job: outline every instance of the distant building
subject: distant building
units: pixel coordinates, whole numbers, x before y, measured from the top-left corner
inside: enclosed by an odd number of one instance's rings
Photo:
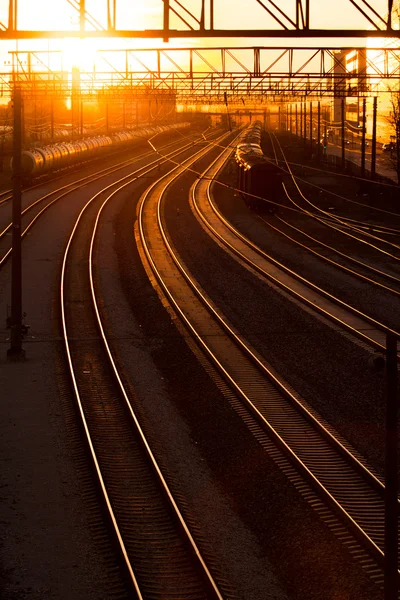
[[[395,140],[395,132],[390,120],[392,109],[391,101],[394,94],[400,94],[400,53],[389,49],[400,47],[400,38],[388,39],[371,38],[367,40],[366,48],[335,52],[333,69],[334,75],[334,98],[332,103],[331,118],[333,126],[342,121],[342,99],[345,104],[345,120],[351,130],[362,127],[362,112],[363,98],[366,98],[366,126],[367,138],[372,136],[373,102],[374,95],[378,98],[377,111],[377,140],[383,143]],[[400,30],[400,0],[395,0],[392,15],[392,27]],[[380,47],[387,49],[387,52],[372,49]],[[349,73],[355,77],[349,78]]]
[[[371,84],[372,95],[378,97],[377,124],[377,140],[383,143],[394,141],[395,137],[395,131],[393,126],[390,122],[390,118],[392,111],[392,100],[393,96],[400,93],[400,52],[391,51],[390,48],[400,48],[400,38],[393,39],[372,39],[368,40],[368,44],[369,48],[380,46],[388,50],[386,53],[381,51],[368,50],[368,59],[370,63],[369,72]],[[394,0],[392,14],[392,28],[400,30],[400,0]],[[372,123],[372,107],[368,111],[367,127],[370,127]],[[373,77],[376,73],[375,70],[379,70],[379,72],[385,74],[384,78]],[[372,106],[372,101],[369,101],[367,105]],[[390,78],[390,74],[396,75]]]
[[[334,64],[333,68],[334,80],[334,97],[332,115],[332,121],[341,123],[342,117],[342,100],[344,100],[345,112],[345,120],[357,127],[362,122],[362,102],[360,102],[360,97],[364,97],[369,91],[369,85],[366,79],[367,75],[367,49],[357,49],[349,51],[338,51],[334,53]],[[350,80],[349,75],[353,76]]]

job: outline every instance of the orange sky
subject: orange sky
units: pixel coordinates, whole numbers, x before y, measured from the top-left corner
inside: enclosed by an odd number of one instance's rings
[[[313,40],[256,39],[247,38],[218,40],[214,39],[172,39],[168,45],[160,39],[137,40],[115,39],[79,40],[70,38],[65,40],[31,40],[18,42],[18,50],[63,50],[62,65],[64,69],[70,69],[73,64],[87,70],[92,70],[96,48],[151,47],[224,46],[264,46],[329,45],[327,40]],[[68,0],[18,0],[19,10],[18,29],[30,29],[77,30],[79,26],[79,13],[71,7]],[[256,0],[214,0],[215,12],[215,27],[224,29],[233,28],[279,28]],[[349,0],[311,0],[311,27],[316,28],[368,28],[368,23],[351,4]],[[148,29],[162,29],[163,0],[117,0],[117,27],[135,30]],[[89,13],[105,27],[106,23],[106,0],[86,0],[86,7]],[[1,42],[0,47],[0,66],[7,58],[6,54],[9,49],[16,49],[16,42]],[[276,3],[294,19],[295,0],[281,0]],[[201,0],[180,0],[183,5],[199,16]],[[0,0],[0,21],[7,23],[8,4],[10,0]],[[379,12],[387,6],[387,0],[369,0],[370,5]],[[184,29],[184,25],[171,15],[170,27]],[[54,69],[60,69],[61,61],[55,54],[50,65]],[[116,57],[110,54],[110,60],[114,61]],[[337,39],[336,45],[344,43]],[[343,16],[346,15],[345,26]]]
[[[73,9],[67,0],[18,0],[19,10],[19,29],[59,29],[65,30],[77,28],[79,16],[77,11]],[[274,22],[256,0],[215,0],[215,27],[225,28],[270,27]],[[351,4],[349,0],[310,0],[312,24],[313,28],[367,27],[367,22]],[[160,28],[162,24],[163,4],[162,0],[117,0],[118,28],[143,29]],[[106,0],[86,0],[86,6],[89,13],[105,26],[106,23]],[[294,19],[295,0],[278,0],[277,5]],[[198,16],[200,11],[200,0],[180,0],[182,4]],[[388,0],[369,0],[369,4],[379,12],[384,11]],[[0,0],[0,19],[6,22],[9,0]],[[179,21],[171,14],[171,27],[179,27]],[[264,2],[268,7],[268,0]],[[170,6],[174,6],[173,0]],[[183,14],[182,9],[178,10]]]

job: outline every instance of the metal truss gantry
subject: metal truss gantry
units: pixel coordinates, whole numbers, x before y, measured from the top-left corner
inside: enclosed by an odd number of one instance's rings
[[[193,100],[206,102],[223,102],[226,94],[244,102],[252,98],[262,101],[264,97],[282,96],[283,101],[289,97],[354,96],[364,96],[373,93],[376,88],[399,86],[400,72],[400,48],[344,48],[340,50],[331,50],[323,48],[297,48],[263,47],[254,48],[232,47],[226,48],[206,47],[193,48],[101,50],[97,51],[92,71],[80,71],[75,73],[83,94],[98,94],[102,92],[116,96],[131,93],[138,95],[149,93],[156,94],[174,93],[181,102]],[[10,94],[15,83],[23,89],[25,94],[69,94],[73,84],[72,76],[64,70],[62,51],[11,51],[8,72],[0,73],[0,84],[3,95]]]
[[[133,18],[127,22],[126,15],[121,6],[129,4],[123,0],[97,0],[96,13],[89,14],[87,0],[63,0],[76,15],[76,26],[68,29],[38,30],[20,27],[21,17],[19,0],[1,0],[0,5],[8,3],[8,9],[2,11],[8,15],[0,23],[0,39],[60,38],[67,34],[71,37],[109,37],[132,38],[160,38],[166,41],[173,38],[322,38],[330,37],[334,38],[399,37],[398,16],[396,20],[395,0],[346,0],[345,14],[356,14],[360,23],[360,28],[343,29],[343,12],[337,14],[334,1],[323,0],[323,9],[331,24],[330,28],[321,27],[314,17],[321,9],[321,0],[288,0],[283,9],[280,0],[234,0],[234,9],[227,14],[226,5],[222,0],[152,0],[153,13],[158,11],[160,25],[156,28],[149,15],[149,28],[145,23],[143,29],[134,29],[135,22]],[[132,5],[146,7],[146,0],[130,0]],[[57,11],[57,7],[51,8],[46,4],[47,17],[51,17],[51,10]],[[41,1],[35,0],[35,9],[40,13]],[[248,28],[243,28],[243,14],[247,17]]]
[[[251,97],[261,102],[267,97],[274,98],[362,96],[393,86],[399,87],[400,71],[400,48],[397,42],[400,32],[400,0],[342,0],[365,27],[355,30],[336,27],[341,16],[335,13],[335,2],[323,2],[325,16],[332,10],[331,29],[314,28],[311,17],[319,7],[321,13],[321,0],[288,0],[284,3],[276,0],[232,0],[233,9],[226,17],[226,23],[237,28],[220,28],[222,0],[151,0],[151,6],[160,23],[160,28],[131,29],[129,19],[124,19],[124,29],[120,28],[122,8],[148,6],[147,0],[97,0],[95,4],[89,0],[57,0],[58,6],[65,5],[74,17],[69,29],[38,31],[19,27],[22,0],[0,0],[8,6],[7,21],[0,24],[0,40],[69,37],[162,38],[166,41],[171,37],[191,38],[252,37],[286,38],[335,37],[340,38],[357,37],[365,47],[352,48],[343,46],[339,48],[263,46],[249,47],[168,47],[148,49],[126,48],[119,50],[106,49],[97,51],[92,70],[80,70],[78,75],[80,91],[86,95],[104,93],[119,95],[131,93],[139,95],[151,92],[154,96],[173,92],[180,102],[224,102],[228,96],[244,103]],[[0,94],[9,95],[16,83],[26,94],[37,95],[48,93],[68,95],[71,91],[73,76],[63,65],[62,51],[16,51],[11,52],[9,64],[0,75]],[[388,37],[387,48],[365,48],[366,39],[376,36]],[[241,29],[244,9],[246,13],[248,29]],[[99,10],[99,14],[87,12],[89,4]],[[40,11],[41,0],[36,0],[35,10]]]

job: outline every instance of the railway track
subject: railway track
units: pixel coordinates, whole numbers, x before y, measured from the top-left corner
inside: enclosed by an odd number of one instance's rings
[[[224,597],[204,560],[166,483],[137,418],[132,400],[128,395],[112,354],[101,316],[101,301],[96,290],[95,255],[96,235],[103,207],[136,179],[133,175],[114,183],[91,198],[81,212],[73,230],[64,256],[61,286],[61,304],[64,339],[73,386],[99,485],[131,584],[138,598],[178,598],[220,599]],[[191,163],[209,150],[210,145],[205,142],[186,162]],[[150,166],[148,172],[156,167]]]
[[[153,273],[166,298],[190,334],[241,399],[245,407],[262,426],[269,441],[271,455],[349,549],[374,581],[381,585],[383,581],[384,486],[375,473],[365,465],[361,457],[326,423],[321,419],[289,385],[285,383],[260,355],[250,347],[243,336],[232,328],[226,318],[196,281],[173,246],[170,236],[163,222],[162,202],[165,202],[166,186],[148,193],[144,200],[146,208],[141,208],[139,224],[142,244]],[[209,183],[203,179],[193,185],[193,203],[204,226],[210,228],[220,243],[232,237],[232,228],[222,221],[211,206],[210,200]],[[213,178],[229,154],[229,149],[212,168],[203,174],[208,179]],[[238,236],[235,245],[244,243]],[[233,251],[231,241],[228,248]]]
[[[217,220],[213,219],[213,231],[224,244],[245,262],[263,276],[297,299],[335,324],[369,345],[376,350],[384,350],[386,334],[390,330],[395,336],[399,334],[353,307],[340,300],[287,267],[259,248],[247,238],[234,228],[224,218],[224,231],[221,235],[219,223],[223,217],[219,212]],[[211,221],[211,213],[209,212],[208,217]],[[212,210],[217,210],[214,205]]]
[[[366,263],[364,273],[349,266],[350,261],[361,266],[361,261],[332,247],[332,255],[336,252],[336,257],[331,256],[330,250],[324,252],[324,243],[313,239],[313,247],[302,245],[300,241],[287,234],[276,223],[283,223],[284,219],[276,215],[272,218],[262,219],[266,226],[284,236],[297,246],[303,248],[312,255],[375,289],[377,293],[383,292],[388,303],[387,311],[375,309],[376,315],[370,316],[368,308],[359,307],[356,298],[342,300],[339,295],[343,294],[343,286],[338,294],[332,285],[328,290],[322,285],[314,283],[315,275],[315,266],[308,276],[299,274],[304,265],[293,260],[291,268],[285,265],[286,260],[274,258],[273,252],[263,252],[244,235],[242,236],[243,248],[234,250],[259,271],[263,275],[297,298],[335,323],[371,346],[376,350],[384,351],[386,331],[399,337],[398,323],[395,319],[397,312],[390,309],[390,303],[397,299],[400,292],[400,280],[395,276]],[[232,247],[238,246],[235,242],[239,234],[236,229],[233,233]],[[337,255],[342,256],[348,263],[338,260]],[[377,306],[383,303],[383,295]],[[309,235],[302,230],[303,237]],[[319,243],[321,250],[315,249]],[[307,210],[307,216],[313,217]],[[365,272],[368,267],[369,275]]]
[[[106,160],[109,161],[121,154],[121,149],[115,149],[110,151],[108,151],[106,156],[94,157],[82,162],[74,167],[67,167],[53,173],[42,176],[34,183],[24,188],[22,192],[28,192],[39,188],[49,183],[55,182],[67,175],[73,176],[75,171],[86,167],[90,167],[98,163],[102,163]],[[12,199],[13,190],[12,188],[0,192],[0,206],[8,201]],[[124,164],[128,165],[133,159],[129,159],[118,164]],[[107,171],[107,168],[103,169],[101,168],[97,171]],[[124,149],[128,151],[131,149],[136,149],[133,147]],[[181,137],[186,137],[183,133]],[[175,130],[179,133],[181,131]],[[166,144],[167,147],[170,144]]]
[[[21,213],[23,220],[23,230],[21,234],[22,239],[26,236],[35,223],[47,210],[57,202],[73,193],[78,191],[88,184],[99,181],[109,176],[113,176],[120,171],[124,169],[129,168],[149,159],[154,158],[155,154],[154,149],[152,149],[138,157],[122,161],[116,165],[101,170],[95,173],[73,181],[54,190],[44,195],[33,201],[24,208]],[[0,269],[10,256],[12,250],[10,242],[12,224],[10,221],[0,232],[0,247],[3,246],[2,253],[0,260]],[[160,150],[167,153],[165,158],[156,157],[153,163],[157,165],[163,164],[168,158],[168,151],[173,155],[174,151],[170,149],[176,146],[183,150],[190,147],[194,140],[191,139],[182,145],[182,140],[180,140],[163,146]],[[40,184],[39,184],[25,191],[29,191],[36,188],[40,188]],[[141,173],[138,169],[137,174]]]
[[[287,171],[291,175],[299,201],[285,188],[286,195],[291,205],[302,214],[320,224],[338,233],[341,239],[347,239],[352,251],[345,252],[324,242],[320,233],[318,237],[308,234],[303,223],[302,229],[298,227],[280,215],[275,218],[282,227],[278,228],[266,221],[267,225],[291,241],[319,258],[352,275],[384,290],[398,296],[400,291],[399,260],[400,245],[395,241],[400,239],[400,229],[377,224],[364,222],[341,215],[332,215],[308,200],[301,190],[287,160],[283,149],[277,141],[281,153],[285,162]],[[386,214],[394,218],[400,216],[392,213]],[[296,235],[290,235],[284,231],[285,228]],[[307,242],[302,243],[301,238],[306,238]],[[375,265],[380,257],[380,264]],[[363,206],[360,202],[356,204]],[[315,249],[319,247],[320,251]]]

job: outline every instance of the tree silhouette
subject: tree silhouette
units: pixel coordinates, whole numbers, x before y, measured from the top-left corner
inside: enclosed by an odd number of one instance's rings
[[[390,124],[395,132],[395,137],[394,150],[390,150],[390,156],[392,163],[393,167],[397,174],[398,182],[400,185],[400,90],[396,89],[390,88],[390,100],[391,110],[387,118],[388,123]]]

